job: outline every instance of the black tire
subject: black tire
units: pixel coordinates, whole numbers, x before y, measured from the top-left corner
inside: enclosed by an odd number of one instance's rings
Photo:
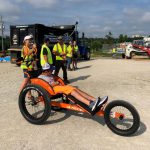
[[[122,58],[125,59],[125,54],[122,54]]]
[[[131,52],[130,55],[130,59],[132,59],[134,57],[135,53],[133,52]]]
[[[137,131],[140,125],[140,118],[138,113],[134,106],[127,102],[122,100],[116,100],[111,102],[106,106],[104,116],[104,118],[107,125],[109,129],[113,131],[115,133],[122,136],[127,136],[131,135]],[[112,109],[116,107],[122,107],[129,111],[131,114],[133,118],[134,119],[131,119],[127,118],[126,114],[125,113],[125,117],[121,116],[119,117],[121,118],[115,119],[112,117],[111,116],[113,112]],[[126,129],[119,129],[121,128],[117,127],[117,125],[124,126],[129,126],[129,123],[132,122],[132,126],[130,128]],[[115,122],[113,125],[113,121]],[[120,112],[120,109],[119,110]]]
[[[132,59],[130,57],[126,56],[124,57],[127,59]]]
[[[29,122],[33,124],[41,124],[45,122],[48,118],[50,116],[51,110],[50,101],[50,97],[47,91],[38,85],[32,84],[28,85],[21,91],[21,92],[19,96],[19,108],[21,113],[25,119]],[[41,102],[43,107],[44,106],[45,107],[44,110],[40,111],[33,114],[30,114],[29,110],[27,109],[26,102],[27,104],[26,100],[26,96],[29,91],[33,90],[31,91],[35,90],[38,94],[38,98],[40,95],[42,98],[42,102],[41,101],[39,100],[30,100],[30,102],[28,102],[29,107],[31,104],[31,107],[35,107],[37,110],[36,106],[37,108],[40,102],[41,105]],[[32,115],[37,115],[38,117],[38,114],[42,112],[43,111],[43,114],[38,118],[37,118]]]

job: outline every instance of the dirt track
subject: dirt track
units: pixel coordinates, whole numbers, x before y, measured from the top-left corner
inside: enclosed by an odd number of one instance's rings
[[[36,126],[29,123],[21,116],[18,107],[18,90],[23,78],[21,69],[9,63],[0,63],[0,130],[0,150],[43,150],[47,149],[62,150],[90,150],[96,150],[100,149],[105,150],[114,150],[118,149],[125,150],[127,149],[132,150],[149,150],[150,143],[149,140],[150,134],[149,130],[150,126],[150,67],[150,61],[144,60],[137,61],[135,60],[107,59],[98,59],[79,63],[79,69],[74,72],[68,72],[69,78],[73,85],[77,86],[83,90],[95,96],[101,96],[108,95],[110,101],[114,99],[123,99],[128,101],[134,105],[139,112],[141,119],[141,128],[136,134],[130,137],[122,137],[115,134],[110,131],[102,118],[95,117],[93,118],[88,115],[82,115],[71,111],[57,112],[51,115],[45,125]]]

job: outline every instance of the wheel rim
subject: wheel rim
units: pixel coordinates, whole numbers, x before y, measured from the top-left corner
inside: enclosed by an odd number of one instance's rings
[[[24,104],[23,106],[25,113],[33,119],[35,120],[40,119],[43,115],[45,111],[46,105],[45,107],[45,102],[44,97],[40,95],[40,94],[37,90],[33,89],[31,89],[27,91],[24,98]],[[28,94],[30,91],[32,98],[28,98]]]
[[[134,117],[131,111],[130,111],[126,108],[122,106],[115,106],[117,107],[113,107],[111,110],[110,116],[109,116],[111,124],[117,129],[123,131],[127,131],[131,129],[133,127],[134,123]],[[117,114],[116,113],[121,115],[117,117],[114,115]]]

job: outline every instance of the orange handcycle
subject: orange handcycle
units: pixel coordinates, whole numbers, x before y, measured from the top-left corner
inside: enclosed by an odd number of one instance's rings
[[[45,81],[41,79],[37,78],[33,78],[32,80],[31,78],[31,84],[27,85],[21,92],[19,96],[19,108],[21,113],[25,119],[29,122],[33,124],[43,124],[50,116],[52,107],[58,107],[56,108],[71,110],[85,113],[89,113],[89,115],[96,115],[102,117],[104,117],[105,122],[110,130],[111,130],[115,133],[122,136],[128,136],[133,134],[139,129],[140,125],[140,118],[138,113],[135,107],[129,103],[125,101],[121,100],[116,100],[109,102],[111,103],[106,102],[102,107],[97,110],[93,112],[90,111],[88,106],[87,106],[70,95],[59,94],[55,94],[52,87]],[[64,85],[64,84],[63,80],[59,77],[55,77],[55,81],[56,79],[60,84]],[[28,98],[28,93],[30,92],[32,96],[32,100]],[[58,102],[58,98],[62,100]]]

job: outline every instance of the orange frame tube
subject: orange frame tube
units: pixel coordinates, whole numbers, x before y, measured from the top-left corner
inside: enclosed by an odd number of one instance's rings
[[[70,104],[57,102],[55,101],[51,101],[51,106],[54,106],[67,109],[76,111],[85,113],[89,113],[89,112],[79,106],[75,104]],[[96,113],[98,116],[104,116],[104,112],[105,111],[101,110]]]

